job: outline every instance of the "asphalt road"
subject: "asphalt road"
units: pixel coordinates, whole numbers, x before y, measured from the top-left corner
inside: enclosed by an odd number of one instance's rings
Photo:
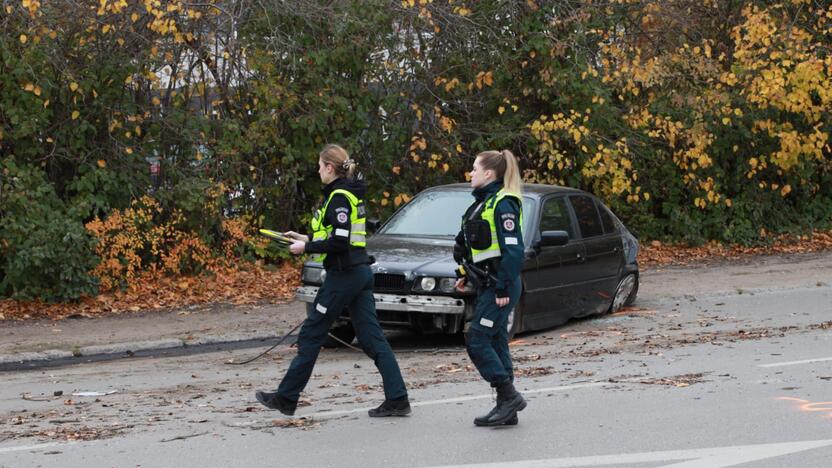
[[[757,259],[749,262],[647,272],[636,308],[611,316],[576,321],[555,329],[521,336],[512,347],[518,373],[517,384],[530,402],[516,427],[476,428],[471,419],[493,406],[491,390],[479,380],[458,339],[392,335],[415,409],[411,418],[371,420],[365,411],[381,401],[380,381],[369,359],[351,350],[323,351],[296,418],[288,419],[260,407],[253,399],[254,390],[274,387],[293,354],[291,348],[246,367],[228,366],[226,361],[250,356],[255,350],[230,350],[186,356],[132,359],[2,374],[0,401],[0,466],[180,466],[286,466],[437,467],[676,466],[681,467],[778,466],[827,467],[832,459],[832,255]],[[97,396],[71,395],[81,390],[105,393]],[[53,395],[57,390],[63,395],[24,399],[21,395]]]

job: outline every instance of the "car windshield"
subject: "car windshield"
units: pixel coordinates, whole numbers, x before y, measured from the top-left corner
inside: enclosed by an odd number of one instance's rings
[[[378,233],[383,234],[423,236],[454,236],[460,231],[461,217],[474,200],[469,191],[432,191],[415,196],[411,201],[394,214]],[[531,199],[524,197],[523,209],[525,213],[531,213]],[[529,216],[524,216],[524,229],[528,228]]]

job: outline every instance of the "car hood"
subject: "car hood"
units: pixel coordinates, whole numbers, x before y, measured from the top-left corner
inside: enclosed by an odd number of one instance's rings
[[[420,275],[441,276],[454,276],[455,263],[452,256],[454,243],[454,238],[398,236],[394,235],[376,235],[367,240],[367,252],[376,259],[376,263],[372,265],[373,271],[379,273],[402,273],[409,277]]]

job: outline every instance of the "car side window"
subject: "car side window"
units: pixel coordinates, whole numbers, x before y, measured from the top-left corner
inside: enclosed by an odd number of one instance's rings
[[[565,231],[569,234],[570,238],[574,238],[574,234],[570,218],[565,201],[563,197],[547,199],[543,205],[540,224],[540,231],[553,231],[560,230]]]
[[[594,202],[592,198],[585,196],[570,196],[569,199],[576,214],[582,237],[586,238],[598,236],[603,234],[603,230],[600,218]]]
[[[617,226],[609,210],[606,206],[599,202],[598,202],[597,206],[599,211],[603,227],[605,233],[609,234],[617,231]]]

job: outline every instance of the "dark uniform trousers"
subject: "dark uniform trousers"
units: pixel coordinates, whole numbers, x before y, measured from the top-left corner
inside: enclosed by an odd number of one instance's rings
[[[366,354],[373,360],[383,379],[385,398],[389,400],[407,397],[407,392],[398,364],[390,346],[385,337],[377,319],[373,294],[373,275],[369,265],[357,265],[347,271],[328,270],[325,280],[318,293],[307,318],[301,328],[297,342],[298,354],[293,360],[277,391],[279,395],[293,402],[298,401],[300,392],[304,389],[311,375],[315,363],[333,321],[338,318],[345,307],[349,308],[352,323],[359,341]]]
[[[508,343],[508,331],[507,327],[509,314],[516,305],[519,299],[522,287],[520,278],[516,278],[508,289],[510,300],[508,305],[501,308],[496,305],[495,298],[495,289],[492,287],[481,290],[478,295],[474,315],[466,335],[466,348],[469,356],[483,378],[494,386],[513,379],[513,368]]]

